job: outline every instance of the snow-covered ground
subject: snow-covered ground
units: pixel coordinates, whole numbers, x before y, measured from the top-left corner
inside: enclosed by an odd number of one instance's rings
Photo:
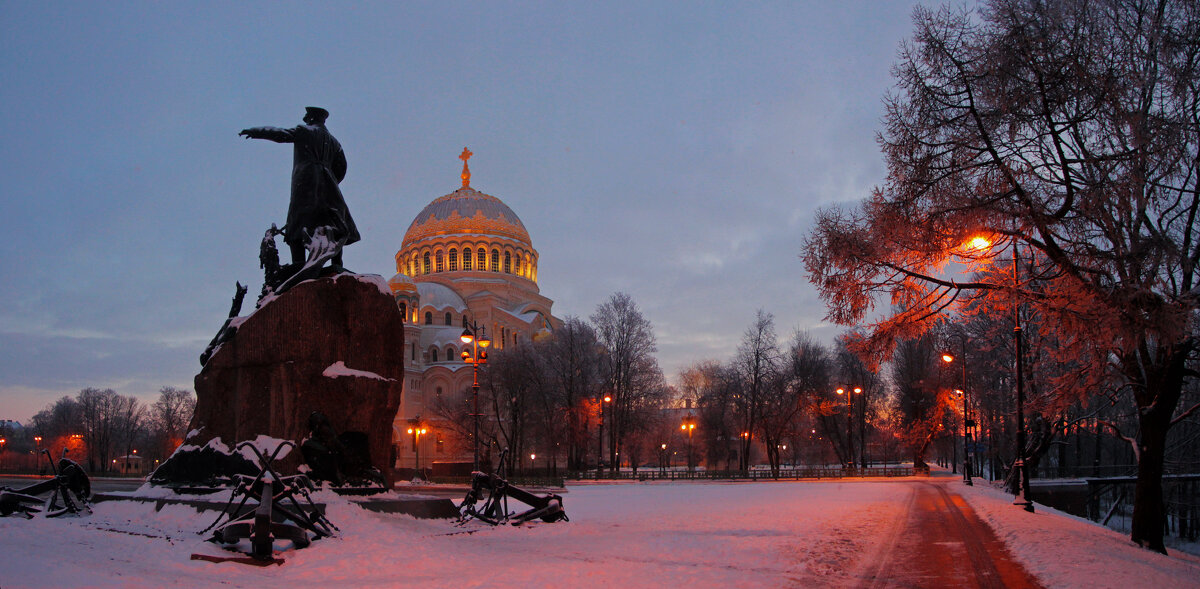
[[[191,560],[191,554],[230,555],[197,535],[216,515],[170,505],[156,513],[150,504],[102,502],[91,516],[56,519],[0,518],[0,587],[249,586],[287,586],[290,582],[334,586],[509,587],[755,587],[856,585],[897,527],[913,487],[902,481],[826,481],[816,482],[590,484],[569,487],[563,499],[571,522],[514,527],[456,526],[451,522],[367,512],[334,496],[320,496],[329,503],[328,516],[341,530],[340,537],[316,541],[309,549],[284,552],[284,565],[263,567]],[[1175,554],[1165,557],[1137,548],[1121,535],[1045,508],[1032,515],[1011,506],[1011,498],[989,487],[946,483],[966,497],[1021,561],[1050,587],[1200,587],[1200,558]]]
[[[953,489],[965,497],[981,519],[988,523],[1021,564],[1048,587],[1106,587],[1123,588],[1150,587],[1155,588],[1200,587],[1200,557],[1175,551],[1167,557],[1141,548],[1130,541],[1128,535],[1105,528],[1093,522],[1037,504],[1033,514],[1012,505],[1013,496],[990,486],[978,483],[972,487],[958,485]]]

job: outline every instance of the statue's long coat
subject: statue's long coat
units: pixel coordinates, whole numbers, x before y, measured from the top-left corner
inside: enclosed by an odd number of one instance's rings
[[[266,139],[282,143],[294,143],[294,155],[290,203],[286,221],[284,242],[305,244],[305,230],[311,235],[318,226],[333,226],[332,239],[345,239],[345,245],[359,241],[360,236],[338,185],[346,175],[347,164],[344,153],[338,141],[320,124],[307,124],[288,129],[261,127],[247,130],[251,137]]]

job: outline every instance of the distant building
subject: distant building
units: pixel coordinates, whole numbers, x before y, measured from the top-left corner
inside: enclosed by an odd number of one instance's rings
[[[116,470],[121,474],[145,474],[145,463],[143,457],[135,454],[130,454],[113,459],[113,463]]]
[[[484,327],[494,350],[551,333],[561,322],[551,314],[552,300],[540,294],[537,284],[539,257],[521,220],[502,200],[471,188],[466,160],[472,155],[465,149],[462,188],[433,200],[412,221],[395,256],[397,273],[388,283],[405,320],[405,377],[403,399],[393,429],[398,468],[416,468],[419,453],[421,467],[429,469],[434,462],[472,462],[473,446],[469,436],[458,435],[439,418],[435,409],[438,403],[451,404],[470,402],[474,366],[463,361],[462,352],[472,350],[459,339],[469,321]],[[428,430],[418,441],[407,430],[418,422]]]

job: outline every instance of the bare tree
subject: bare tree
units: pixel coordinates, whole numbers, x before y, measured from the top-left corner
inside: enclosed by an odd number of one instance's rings
[[[604,379],[613,402],[609,413],[612,422],[605,424],[610,435],[608,452],[610,464],[616,469],[621,438],[631,429],[630,419],[634,416],[640,397],[650,392],[644,385],[653,382],[653,373],[662,374],[652,356],[656,351],[655,339],[650,322],[644,317],[631,297],[624,293],[615,293],[604,303],[600,305],[590,318],[598,340],[605,351],[602,362]]]
[[[148,413],[146,406],[134,396],[117,396],[115,407],[115,431],[114,442],[123,454],[126,461],[130,460],[130,456],[135,455],[135,445],[139,440],[144,441],[146,437],[146,420]]]
[[[599,345],[594,329],[584,321],[576,317],[567,317],[542,348],[552,380],[553,392],[557,394],[557,410],[567,418],[558,422],[565,425],[564,439],[567,447],[567,468],[573,470],[584,470],[586,461],[589,438],[587,434],[590,401],[600,396],[603,383],[601,379]]]
[[[756,314],[755,323],[744,332],[732,366],[739,376],[739,393],[736,397],[735,410],[739,425],[739,470],[749,470],[753,438],[757,435],[764,412],[769,386],[779,387],[779,397],[788,386],[778,375],[780,353],[772,315],[760,309]]]
[[[160,389],[158,398],[149,409],[149,420],[157,448],[157,452],[160,457],[169,456],[183,441],[186,436],[186,429],[196,406],[196,399],[191,391],[168,386],[164,386]]]
[[[96,471],[102,469],[107,471],[110,467],[109,460],[113,452],[118,416],[120,412],[119,395],[110,389],[85,388],[77,395],[76,402],[79,408],[81,423],[88,456],[89,470]]]
[[[781,357],[775,369],[769,376],[761,400],[761,414],[759,430],[773,476],[778,477],[785,443],[789,439],[796,445],[800,417],[813,408],[810,403],[820,389],[829,389],[829,364],[827,352],[822,346],[803,333],[796,333],[786,354]]]

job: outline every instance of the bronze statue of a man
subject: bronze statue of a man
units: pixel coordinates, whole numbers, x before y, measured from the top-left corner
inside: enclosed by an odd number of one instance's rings
[[[327,227],[326,236],[345,245],[359,241],[360,235],[339,188],[339,183],[344,179],[347,167],[345,156],[339,143],[324,126],[329,113],[324,108],[307,106],[303,124],[290,129],[271,127],[255,127],[242,130],[239,135],[254,139],[266,139],[281,143],[294,143],[294,153],[290,204],[283,233],[285,242],[290,246],[293,265],[303,266],[305,261],[305,246],[319,227]],[[340,247],[330,263],[336,267],[342,267]]]

